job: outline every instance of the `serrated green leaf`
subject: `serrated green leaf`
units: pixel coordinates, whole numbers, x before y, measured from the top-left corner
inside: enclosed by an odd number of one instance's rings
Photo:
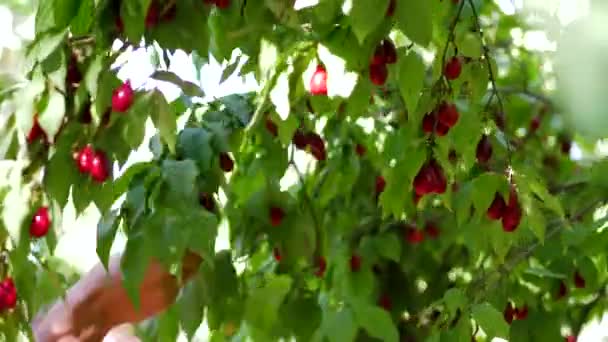
[[[187,336],[190,340],[202,322],[205,308],[205,303],[199,278],[195,278],[192,282],[190,282],[185,286],[177,300],[177,304],[179,311],[179,318],[181,325],[186,333]]]
[[[114,210],[104,215],[100,220],[97,226],[96,252],[102,264],[108,270],[108,263],[110,251],[115,238],[116,232],[117,232],[120,220],[118,215],[118,211]]]
[[[432,4],[426,1],[405,0],[407,1],[399,1],[395,12],[398,28],[409,38],[414,42],[424,47],[428,46],[433,36],[433,27]]]
[[[292,279],[286,275],[281,275],[269,280],[265,286],[260,288],[254,289],[247,300],[245,317],[250,324],[255,327],[264,331],[272,329],[278,318],[278,310],[291,287],[292,283]]]
[[[425,72],[425,66],[419,55],[413,52],[410,52],[403,56],[400,56],[398,65],[399,71],[398,78],[401,95],[404,101],[410,115],[415,115],[422,88],[424,84]]]
[[[395,325],[390,316],[389,312],[378,306],[372,306],[365,304],[359,305],[354,306],[356,319],[359,324],[370,336],[383,341],[399,341],[399,333]]]
[[[346,0],[343,9],[347,9],[346,15],[347,14],[352,28],[360,42],[363,43],[366,37],[377,28],[385,18],[385,14],[388,7],[389,0]]]
[[[507,338],[509,334],[509,327],[502,314],[489,303],[483,303],[481,304],[477,304],[472,307],[472,317],[479,325],[490,339],[496,337]]]
[[[185,95],[193,97],[197,97],[204,98],[205,94],[201,88],[197,85],[189,81],[185,81],[174,73],[169,71],[158,70],[149,77],[162,81],[169,82],[179,87]]]
[[[399,238],[396,234],[389,233],[385,233],[376,237],[374,240],[374,244],[379,255],[396,262],[399,262],[401,255],[401,242]]]
[[[338,312],[332,311],[325,311],[323,316],[322,327],[325,337],[331,342],[354,342],[357,335],[358,329],[353,312],[346,308],[344,308]]]
[[[175,153],[176,138],[177,130],[176,116],[167,102],[164,96],[156,89],[152,94],[152,99],[150,102],[153,109],[151,115],[152,120],[159,131],[162,139],[167,145],[169,149],[172,153]]]
[[[123,285],[126,290],[129,297],[135,308],[139,308],[141,303],[140,292],[140,286],[145,276],[145,273],[150,262],[150,255],[149,244],[144,234],[139,233],[134,235],[129,236],[121,261],[121,268],[123,279]]]

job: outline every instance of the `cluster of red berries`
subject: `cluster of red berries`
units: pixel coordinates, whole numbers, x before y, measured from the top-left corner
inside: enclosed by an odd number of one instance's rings
[[[17,292],[12,278],[6,277],[0,284],[0,313],[6,310],[14,309],[16,307],[17,299]]]
[[[520,205],[516,190],[512,186],[509,196],[509,200],[507,204],[501,194],[497,192],[490,206],[487,210],[487,215],[490,220],[501,220],[502,224],[503,230],[507,232],[511,232],[515,231],[521,222],[522,214],[522,209]]]
[[[387,65],[396,63],[397,59],[397,52],[393,43],[387,39],[383,39],[376,48],[371,60],[369,68],[369,77],[372,83],[378,86],[381,86],[385,84],[388,77],[388,70]]]
[[[510,324],[515,320],[523,320],[527,318],[528,314],[528,309],[527,305],[522,306],[524,307],[518,308],[514,307],[512,303],[510,302],[509,302],[506,307],[504,311],[504,318],[507,323]]]
[[[420,197],[432,193],[441,194],[445,193],[447,186],[447,181],[441,166],[434,158],[430,158],[421,168],[415,177],[413,183],[415,194]]]
[[[327,156],[325,145],[325,143],[321,137],[321,136],[314,132],[309,132],[305,133],[301,130],[297,130],[294,134],[292,141],[296,148],[302,150],[306,150],[310,152],[316,160],[321,161],[326,160]]]
[[[75,161],[80,173],[90,175],[93,180],[98,183],[103,183],[109,178],[112,173],[112,165],[109,161],[104,152],[100,150],[96,150],[90,145],[86,145],[75,154]]]
[[[422,126],[424,133],[434,133],[438,136],[445,136],[449,131],[459,120],[459,113],[455,104],[443,101],[432,112],[428,113],[423,117]]]

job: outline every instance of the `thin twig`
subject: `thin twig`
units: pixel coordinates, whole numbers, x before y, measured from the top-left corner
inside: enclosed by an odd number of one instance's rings
[[[491,62],[488,45],[485,42],[484,35],[480,23],[480,19],[475,6],[472,0],[467,0],[472,10],[472,13],[475,20],[475,27],[480,37],[480,41],[482,45],[484,59],[486,63],[488,69],[489,79],[491,83],[492,89],[494,93],[499,106],[500,111],[502,116],[506,117],[504,109],[504,105],[497,86],[496,80],[496,76],[494,73]],[[512,155],[513,151],[511,143],[508,139],[507,142],[507,153],[509,164],[510,168],[512,164]],[[492,98],[490,96],[490,101]]]

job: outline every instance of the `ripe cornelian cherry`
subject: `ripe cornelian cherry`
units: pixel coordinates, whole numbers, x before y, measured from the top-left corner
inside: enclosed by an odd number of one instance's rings
[[[450,127],[446,125],[441,122],[437,122],[435,131],[436,135],[440,137],[444,136],[449,132],[450,128]]]
[[[265,122],[265,126],[267,130],[272,136],[276,137],[278,134],[278,128],[276,124],[269,118],[267,118]]]
[[[327,263],[326,259],[322,256],[320,256],[317,260],[317,269],[315,272],[315,276],[319,277],[319,278],[323,277],[327,267]]]
[[[134,92],[132,88],[129,79],[116,89],[113,92],[111,101],[112,105],[112,110],[116,112],[123,113],[127,111],[131,106],[133,102],[134,96]]]
[[[369,73],[370,81],[374,84],[378,86],[381,86],[385,84],[388,77],[388,68],[387,70],[386,64],[380,63],[382,64],[371,64],[369,68]]]
[[[204,207],[207,211],[213,212],[215,208],[215,202],[212,195],[206,192],[201,192],[199,195],[199,204]]]
[[[449,128],[453,127],[457,122],[459,118],[459,114],[457,109],[455,105],[451,103],[442,102],[439,107],[437,111],[438,112],[437,116],[437,120],[441,123],[445,125]]]
[[[418,244],[424,241],[424,235],[423,231],[420,230],[413,227],[409,227],[406,231],[406,237],[407,241],[411,244]]]
[[[38,139],[43,138],[44,142],[48,142],[48,139],[46,134],[40,125],[36,114],[33,119],[33,123],[32,127],[28,133],[26,140],[28,144],[31,144],[38,140]]]
[[[306,139],[309,149],[310,147],[310,152],[316,160],[321,161],[326,160],[327,156],[324,142],[320,135],[314,132],[310,132],[306,134]]]
[[[225,172],[230,172],[233,170],[234,166],[234,162],[231,158],[228,153],[224,152],[219,153],[219,158],[220,168]]]
[[[531,120],[530,125],[530,132],[532,133],[536,132],[539,128],[540,127],[541,119],[539,116],[536,116]]]
[[[48,211],[48,207],[40,207],[35,213],[32,219],[30,226],[30,236],[38,238],[45,236],[48,232],[50,228],[51,224],[51,219]]]
[[[423,132],[428,133],[433,133],[434,127],[435,129],[436,120],[435,111],[427,113],[423,118],[422,123]]]
[[[349,262],[350,266],[352,272],[357,272],[360,270],[362,262],[362,260],[360,256],[355,254],[356,255],[352,255]]]
[[[91,167],[90,171],[91,177],[94,181],[98,183],[102,183],[106,181],[110,176],[112,172],[111,168],[112,166],[108,159],[107,159],[106,155],[103,151],[97,150],[94,154],[91,163]]]
[[[378,176],[376,177],[375,188],[376,194],[379,194],[383,192],[386,186],[386,182],[383,176]]]
[[[519,203],[517,194],[514,187],[512,188],[509,196],[509,200],[507,206],[503,209],[502,224],[503,230],[507,232],[512,232],[516,230],[519,225],[521,221],[522,215],[522,210]]]
[[[324,66],[318,65],[310,81],[310,93],[313,95],[327,95],[327,72]]]
[[[384,294],[379,298],[378,303],[378,305],[388,311],[391,311],[392,307],[392,301],[389,295],[388,294]]]
[[[0,284],[0,312],[7,310],[13,309],[16,307],[17,297],[17,293],[15,285],[11,277],[6,277]]]
[[[276,261],[276,262],[280,262],[282,258],[282,256],[279,249],[275,247],[273,250],[273,256]]]
[[[77,154],[77,158],[76,160],[78,168],[81,173],[88,173],[91,171],[93,158],[94,156],[94,151],[91,145],[85,145]]]
[[[496,192],[493,200],[490,206],[487,210],[487,215],[489,219],[494,220],[498,220],[502,218],[506,205],[506,204],[503,198],[500,193]]]
[[[356,144],[355,149],[356,154],[361,157],[365,155],[367,150],[366,149],[362,144]]]
[[[565,285],[564,281],[560,281],[560,282],[557,293],[556,294],[556,299],[560,299],[566,296],[568,292],[568,290],[566,284]]]
[[[479,163],[487,163],[490,159],[492,155],[493,150],[491,142],[488,136],[484,134],[478,143],[478,144],[476,148],[476,157]]]
[[[503,316],[505,320],[508,324],[511,324],[513,322],[515,314],[515,310],[510,302],[509,302],[506,307],[503,313]]]
[[[527,318],[528,314],[528,306],[526,305],[522,306],[524,307],[514,309],[514,313],[515,319],[519,320],[523,320]]]
[[[390,0],[388,8],[387,7],[386,17],[391,17],[394,15],[396,8],[397,4],[397,0]]]
[[[222,9],[226,9],[226,8],[230,7],[231,1],[229,0],[215,0],[215,4],[218,8]]]
[[[576,271],[574,274],[574,283],[576,288],[585,288],[586,286],[586,282],[585,280],[579,272],[580,271]]]
[[[273,206],[274,207],[270,207],[269,212],[269,216],[271,225],[274,227],[280,226],[285,215],[285,214],[282,208]]]
[[[436,224],[432,222],[430,222],[426,224],[425,229],[426,234],[432,239],[435,239],[439,237],[440,233],[440,231]]]
[[[449,80],[454,80],[458,78],[460,76],[462,68],[460,58],[455,56],[454,56],[447,62],[445,67],[444,69],[444,73],[445,77]]]
[[[308,139],[307,135],[302,132],[301,130],[297,130],[294,134],[292,141],[296,148],[301,150],[305,150],[308,145]]]

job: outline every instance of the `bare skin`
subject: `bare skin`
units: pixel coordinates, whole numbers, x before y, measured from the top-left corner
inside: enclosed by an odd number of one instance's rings
[[[151,261],[146,271],[140,290],[140,306],[137,310],[130,300],[122,284],[120,268],[120,261],[121,255],[115,255],[109,261],[109,273],[101,264],[97,265],[77,282],[67,293],[64,300],[59,301],[46,312],[35,319],[33,325],[34,336],[37,342],[94,342],[101,341],[112,328],[127,323],[135,323],[140,322],[161,312],[173,303],[179,291],[178,280],[172,275],[157,261]],[[190,279],[196,271],[202,260],[197,254],[189,253],[184,257],[182,273],[184,282]]]

